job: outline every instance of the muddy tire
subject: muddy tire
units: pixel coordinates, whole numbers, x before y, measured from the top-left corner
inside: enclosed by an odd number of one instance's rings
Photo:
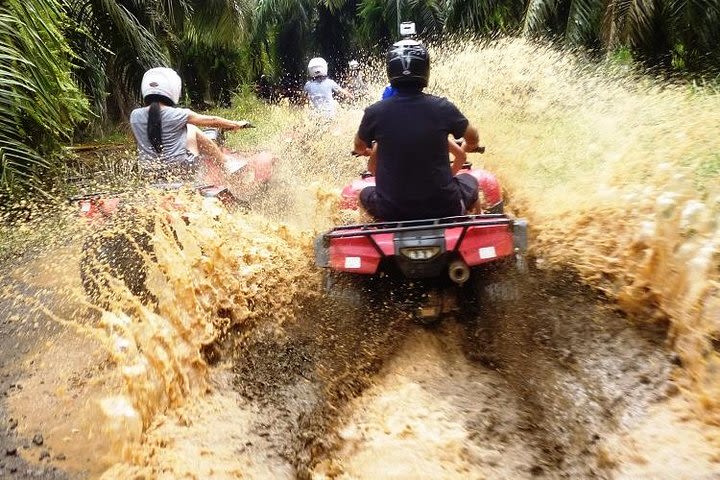
[[[441,321],[443,317],[443,293],[437,289],[433,288],[424,293],[413,313],[413,320],[419,325],[430,328],[438,325]]]
[[[494,269],[487,275],[483,277],[476,287],[477,288],[478,300],[484,308],[487,307],[495,309],[504,310],[511,309],[523,300],[525,293],[524,293],[528,278],[528,271],[527,260],[524,256],[520,258],[510,260]]]
[[[113,294],[113,287],[114,279],[121,281],[132,294],[145,301],[152,298],[145,285],[147,274],[146,256],[152,256],[152,249],[150,243],[150,236],[146,233],[139,233],[132,236],[125,232],[114,232],[112,233],[99,233],[89,238],[84,242],[80,264],[80,271],[82,283],[85,293],[91,301],[101,306],[107,306]]]
[[[363,283],[361,279],[355,278],[356,276],[342,272],[336,272],[328,269],[324,269],[322,279],[322,290],[324,297],[336,301],[340,301],[344,303],[356,304],[360,304],[364,302],[363,287]]]
[[[485,313],[489,310],[504,310],[511,309],[523,300],[529,276],[528,259],[524,256],[510,258],[504,262],[484,268],[473,270],[471,278],[460,292],[460,306],[464,318],[474,318]]]

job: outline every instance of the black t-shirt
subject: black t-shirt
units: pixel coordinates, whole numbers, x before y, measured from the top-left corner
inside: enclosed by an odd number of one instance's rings
[[[469,122],[456,106],[446,99],[416,91],[408,92],[399,91],[394,96],[376,103],[366,109],[358,131],[358,136],[369,146],[373,140],[378,142],[376,181],[376,194],[385,220],[405,220],[459,215],[461,211],[460,192],[451,172],[448,148],[448,133],[457,138],[463,137]]]

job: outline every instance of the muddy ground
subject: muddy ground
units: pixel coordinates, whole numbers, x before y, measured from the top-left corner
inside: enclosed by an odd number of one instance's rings
[[[62,471],[63,456],[62,452],[54,452],[46,445],[42,432],[38,430],[31,436],[17,433],[24,419],[8,412],[7,398],[22,390],[26,379],[33,375],[33,365],[26,362],[28,355],[51,339],[57,339],[62,328],[46,315],[38,314],[37,305],[44,305],[51,311],[61,312],[67,307],[56,295],[29,282],[21,280],[11,274],[4,276],[2,283],[3,294],[0,298],[0,478],[23,478],[68,479],[68,475]],[[38,301],[28,303],[28,298]],[[36,460],[30,462],[25,459]]]
[[[421,393],[441,401],[450,398],[454,406],[449,410],[460,417],[459,426],[467,435],[465,449],[493,447],[492,464],[513,467],[503,469],[472,464],[479,459],[438,460],[437,465],[462,472],[516,478],[538,476],[584,478],[612,476],[596,449],[605,435],[633,422],[652,402],[665,395],[672,359],[663,346],[665,332],[633,328],[604,298],[580,284],[570,274],[537,272],[511,287],[520,287],[515,298],[487,299],[479,310],[452,315],[436,327],[415,326],[403,312],[389,307],[384,311],[365,310],[353,299],[340,299],[332,307],[315,305],[298,312],[299,323],[281,335],[257,331],[236,350],[235,385],[244,397],[260,404],[259,427],[273,451],[296,467],[298,477],[307,477],[337,463],[347,439],[334,435],[358,406],[347,407],[356,397],[398,375],[411,378]],[[372,478],[389,467],[380,465],[373,470],[356,471],[351,477]],[[386,386],[387,392],[400,382],[397,378]],[[396,402],[406,402],[405,394],[397,393]],[[337,476],[339,466],[329,468]],[[413,448],[423,448],[419,439]],[[430,438],[443,437],[443,431]]]
[[[640,420],[652,404],[676,392],[668,378],[675,358],[664,347],[665,331],[634,327],[604,297],[582,285],[569,272],[535,270],[523,280],[495,273],[479,292],[479,299],[432,327],[413,324],[404,304],[386,291],[387,285],[375,285],[363,295],[348,293],[333,298],[311,295],[298,301],[294,321],[280,327],[271,321],[233,332],[208,353],[215,390],[234,390],[230,399],[244,416],[224,420],[231,463],[238,463],[224,478],[234,478],[242,472],[251,478],[415,478],[429,474],[435,478],[614,478],[615,464],[602,446],[606,438]],[[67,298],[59,299],[47,290],[9,278],[4,283],[37,299],[45,308],[40,310],[6,297],[0,308],[1,393],[0,414],[0,478],[94,478],[90,470],[64,470],[64,453],[36,443],[29,434],[20,435],[5,401],[35,372],[24,357],[41,342],[58,341],[65,330],[47,316],[48,311],[64,311],[66,317],[88,314]],[[163,453],[157,453],[141,467],[161,472]],[[172,441],[158,442],[170,451]]]

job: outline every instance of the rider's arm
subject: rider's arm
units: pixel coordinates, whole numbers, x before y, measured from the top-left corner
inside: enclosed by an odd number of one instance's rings
[[[365,111],[354,139],[354,146],[353,150],[357,155],[370,157],[368,164],[368,169],[373,171],[375,167],[375,157],[377,146],[375,135],[376,119],[376,108],[370,106]]]
[[[479,142],[479,134],[477,129],[472,125],[468,123],[468,125],[463,136],[464,141],[462,147],[465,152],[471,152],[478,148]]]
[[[467,158],[467,154],[454,140],[448,139],[448,149],[450,154],[454,157],[451,169],[454,176],[461,169]]]
[[[364,142],[357,133],[354,140],[354,147],[353,152],[360,156],[371,156],[373,153],[373,149],[370,148],[365,141]]]
[[[251,122],[245,121],[235,121],[216,116],[203,115],[190,111],[188,115],[188,123],[201,127],[214,127],[229,130],[234,130],[247,127]]]
[[[378,146],[376,141],[371,149],[371,153],[369,156],[368,161],[367,170],[374,175],[376,175],[377,161],[377,150]]]
[[[333,82],[332,91],[336,93],[340,93],[343,97],[348,98],[352,98],[353,96],[351,92],[339,86],[336,82],[332,81]]]

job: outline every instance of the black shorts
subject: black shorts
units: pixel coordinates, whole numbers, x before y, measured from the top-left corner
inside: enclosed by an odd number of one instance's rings
[[[384,203],[378,196],[374,186],[364,188],[360,193],[359,198],[362,205],[370,214],[376,218],[389,221],[419,219],[451,216],[464,215],[471,206],[478,200],[479,190],[477,180],[471,174],[458,174],[453,179],[457,186],[460,197],[460,203],[444,212],[440,213],[435,209],[430,210],[420,205],[414,208],[411,215],[398,214],[392,211],[392,207]]]

